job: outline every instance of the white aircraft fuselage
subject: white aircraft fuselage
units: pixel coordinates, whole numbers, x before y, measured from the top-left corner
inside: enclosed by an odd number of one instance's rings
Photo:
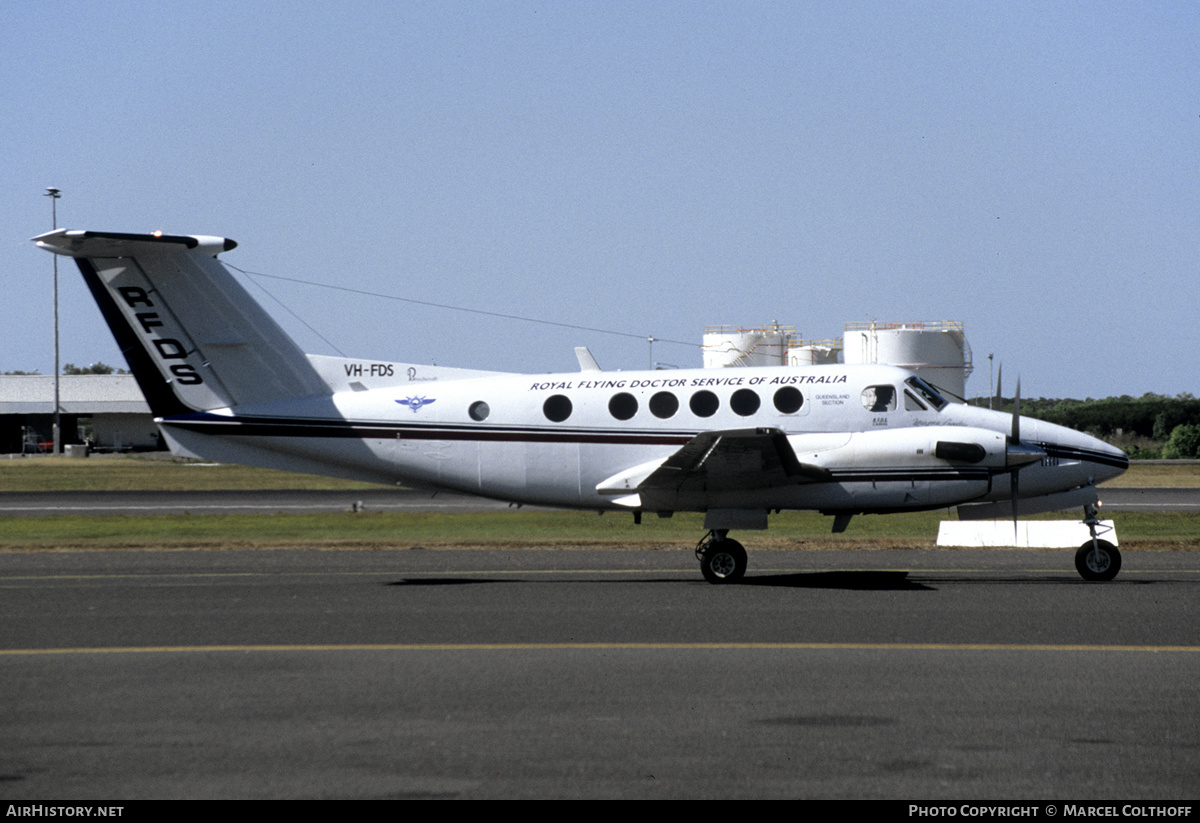
[[[765,528],[769,511],[807,508],[839,516],[842,528],[850,515],[951,507],[993,516],[1094,504],[1096,484],[1121,474],[1129,464],[1123,452],[1091,436],[1044,422],[951,402],[908,370],[879,364],[518,375],[303,354],[215,258],[236,245],[222,238],[57,231],[34,238],[42,248],[75,258],[175,453],[180,455],[387,483],[432,486],[526,504],[668,515],[676,511],[700,511],[721,539],[729,528]]]
[[[888,411],[873,411],[862,403],[863,392],[878,385],[892,387],[901,398],[912,373],[894,366],[822,366],[496,376],[399,384],[348,391],[281,404],[267,404],[160,418],[172,446],[208,459],[245,462],[247,448],[261,452],[264,464],[383,483],[418,483],[523,503],[586,509],[707,510],[711,508],[804,509],[854,513],[928,509],[1010,498],[1006,447],[1012,415],[949,402],[939,410],[912,401]],[[633,468],[664,461],[702,433],[748,430],[773,429],[782,432],[800,464],[830,472],[798,475],[797,482],[767,486],[741,482],[729,489],[716,478],[663,508],[618,501],[638,491],[636,483],[605,482]],[[1047,450],[1047,456],[1021,470],[1021,491],[1031,497],[1097,484],[1123,472],[1123,454],[1093,437],[1037,420],[1021,418],[1022,438]],[[979,445],[984,457],[972,462],[937,457],[938,442]],[[781,413],[773,400],[784,387],[799,393],[800,409]],[[735,392],[757,410],[743,415],[730,406]],[[717,409],[703,418],[691,408],[697,396]],[[667,418],[654,415],[651,402],[678,409]],[[488,406],[485,420],[471,418],[479,403]],[[627,420],[614,417],[613,404]]]

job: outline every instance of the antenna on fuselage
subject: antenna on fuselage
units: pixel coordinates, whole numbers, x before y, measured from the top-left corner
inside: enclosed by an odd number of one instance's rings
[[[588,347],[585,346],[575,347],[575,352],[580,368],[581,372],[589,372],[594,371],[598,372],[602,370],[598,363],[590,351]]]

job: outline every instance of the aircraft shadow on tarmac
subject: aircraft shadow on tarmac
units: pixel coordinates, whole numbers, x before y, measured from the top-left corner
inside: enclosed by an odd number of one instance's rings
[[[408,578],[393,582],[386,583],[387,586],[443,586],[470,585],[494,583],[504,583],[527,582],[513,579],[497,580],[469,579],[457,578],[431,578]]]
[[[817,572],[746,577],[734,585],[752,585],[842,589],[846,590],[937,591],[937,584],[976,585],[996,586],[1003,585],[1097,586],[1097,583],[1079,578],[1073,571],[1063,570],[1062,575],[1045,575],[1033,576],[1025,574],[1012,575],[998,570],[994,575],[953,576],[940,573],[935,578],[927,580],[910,579],[908,571],[845,571]],[[1141,586],[1170,582],[1200,582],[1196,581],[1171,581],[1147,579],[1125,579],[1118,581],[1110,581],[1103,585]]]
[[[735,583],[727,583],[722,586],[757,586],[874,591],[935,591],[932,586],[909,580],[907,571],[889,571],[866,570],[862,571],[841,571],[776,574],[745,577]],[[494,583],[549,583],[557,581],[540,580],[536,581],[508,578],[502,580],[470,578],[429,577],[425,578],[407,578],[385,584],[389,586],[449,586]],[[591,582],[602,583],[680,583],[709,585],[700,580],[657,579],[625,580],[604,579]],[[573,579],[568,582],[578,584],[581,580]]]
[[[930,586],[910,580],[906,571],[854,570],[781,574],[744,577],[737,585],[875,591],[902,591],[935,590]]]

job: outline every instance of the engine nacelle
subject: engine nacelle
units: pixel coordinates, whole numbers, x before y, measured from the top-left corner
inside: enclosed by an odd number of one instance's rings
[[[1008,457],[1008,438],[1003,434],[992,430],[958,426],[932,426],[834,434],[790,435],[788,440],[800,462],[817,466],[836,474],[840,471],[866,469],[876,470],[973,468],[993,471],[1006,468]]]

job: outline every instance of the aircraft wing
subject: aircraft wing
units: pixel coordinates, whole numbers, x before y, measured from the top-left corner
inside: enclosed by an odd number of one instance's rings
[[[637,507],[653,499],[664,502],[684,493],[705,493],[754,490],[792,484],[818,481],[827,477],[828,472],[818,467],[800,463],[782,430],[771,428],[703,431],[666,459],[633,467],[598,484],[597,490],[602,493],[627,495],[616,499],[617,503]]]

